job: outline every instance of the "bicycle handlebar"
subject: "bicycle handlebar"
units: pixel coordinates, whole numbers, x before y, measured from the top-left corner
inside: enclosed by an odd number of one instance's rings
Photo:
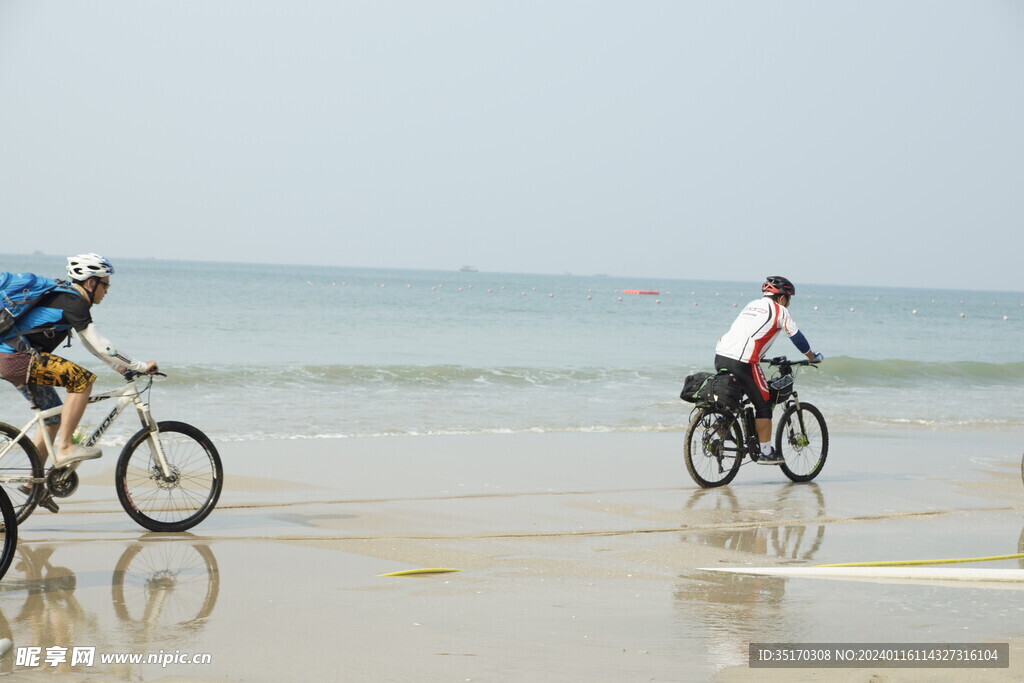
[[[772,366],[786,367],[801,366],[816,366],[822,362],[819,360],[813,360],[806,359],[797,361],[795,360],[791,360],[784,356],[781,356],[773,358],[759,361],[762,363],[766,363]]]
[[[161,372],[140,372],[131,370],[127,370],[123,375],[126,381],[131,381],[138,377],[143,376],[157,376],[166,377],[167,375]]]

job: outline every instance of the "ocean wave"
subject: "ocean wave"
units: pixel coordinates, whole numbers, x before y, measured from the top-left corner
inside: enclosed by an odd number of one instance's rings
[[[416,386],[494,385],[506,388],[541,386],[568,386],[610,382],[658,379],[659,370],[607,368],[476,367],[454,365],[306,365],[296,366],[218,367],[186,366],[167,371],[169,376],[165,381],[176,387],[198,386],[208,387],[237,386],[287,387],[291,385],[379,386],[383,385]]]
[[[819,373],[804,373],[803,377],[821,374],[817,381],[834,382],[855,386],[878,386],[932,384],[966,384],[975,386],[994,385],[1012,385],[1024,382],[1024,362],[993,363],[976,361],[959,361],[937,362],[906,360],[871,360],[839,356],[829,358],[819,367]]]
[[[456,365],[338,365],[267,366],[183,366],[168,371],[170,376],[164,381],[176,388],[258,387],[262,389],[307,387],[418,388],[496,388],[504,390],[535,387],[562,388],[650,384],[674,387],[692,372],[711,369],[680,366],[656,368],[581,367],[561,368],[517,366],[479,367]],[[801,369],[798,374],[798,384],[808,381],[817,386],[851,387],[956,385],[979,386],[1006,386],[1024,383],[1024,362],[993,363],[976,361],[933,362],[897,359],[876,360],[839,356],[829,358],[816,369]]]

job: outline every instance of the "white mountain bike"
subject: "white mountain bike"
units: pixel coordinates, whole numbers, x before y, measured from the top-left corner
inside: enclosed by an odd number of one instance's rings
[[[222,464],[216,447],[202,431],[188,424],[170,421],[154,422],[144,396],[151,388],[154,375],[165,376],[161,373],[146,374],[130,371],[125,374],[127,386],[90,397],[89,404],[116,397],[116,405],[94,432],[81,442],[92,447],[128,405],[134,405],[142,426],[128,441],[122,450],[115,471],[115,484],[120,503],[129,516],[147,530],[163,532],[177,532],[190,529],[208,516],[218,501],[223,485]],[[45,467],[29,435],[34,427],[42,428],[44,419],[61,413],[63,405],[45,411],[33,406],[34,416],[22,429],[0,422],[0,482],[13,503],[19,525],[42,503],[53,512],[58,510],[52,498],[67,498],[77,489],[80,480],[75,470],[81,461],[62,468]],[[48,463],[54,461],[55,447],[43,428]]]

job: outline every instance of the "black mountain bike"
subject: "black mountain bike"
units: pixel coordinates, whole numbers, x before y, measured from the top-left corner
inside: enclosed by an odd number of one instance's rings
[[[704,406],[695,407],[686,433],[685,454],[686,467],[693,480],[704,489],[728,484],[735,478],[745,458],[757,463],[760,451],[755,425],[754,408],[746,397],[736,410]],[[814,367],[816,363],[810,360],[792,361],[783,356],[760,362],[778,368],[780,374],[769,382],[772,406],[786,405],[776,427],[775,448],[786,459],[778,467],[793,482],[811,482],[821,471],[827,458],[829,437],[824,417],[817,407],[800,401],[794,387],[794,368],[802,366]]]

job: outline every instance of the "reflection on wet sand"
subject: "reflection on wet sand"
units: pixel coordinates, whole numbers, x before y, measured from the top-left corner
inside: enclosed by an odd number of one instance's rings
[[[682,534],[683,542],[717,546],[724,549],[769,556],[791,563],[804,563],[813,559],[823,541],[826,525],[822,520],[825,514],[825,501],[822,488],[813,482],[804,484],[791,484],[780,486],[766,500],[760,491],[742,491],[739,497],[731,487],[696,490],[686,503],[686,510],[700,512],[700,519],[708,521],[709,525],[699,524],[700,528]],[[773,519],[765,519],[764,507],[769,507]],[[748,501],[739,498],[748,493]],[[774,519],[784,520],[777,524]]]
[[[948,583],[931,585],[919,581],[912,585],[889,583],[872,584],[871,589],[851,580],[815,583],[806,579],[756,574],[724,573],[696,569],[682,573],[672,593],[680,622],[698,639],[714,669],[721,671],[729,667],[746,668],[749,642],[809,642],[817,638],[887,642],[897,642],[917,626],[921,613],[929,614],[930,623],[946,627],[943,638],[982,623],[1002,634],[1017,634],[1018,605],[1005,599],[1005,592],[971,584],[951,589]],[[715,547],[736,555],[718,555],[714,561],[721,567],[755,567],[810,566],[829,561],[836,550],[823,550],[826,528],[843,521],[826,514],[825,490],[815,483],[767,487],[728,487],[696,490],[685,500],[684,515],[686,525],[680,535],[682,543]],[[1009,528],[1018,554],[1024,554],[1024,531],[1015,524]],[[971,595],[966,607],[949,612],[948,604],[963,595]],[[871,607],[866,614],[860,606],[869,593]],[[1024,557],[1013,557],[1013,562],[1024,569]],[[850,537],[849,528],[830,536]]]
[[[103,616],[82,607],[75,594],[79,587],[75,572],[54,560],[54,555],[67,556],[69,565],[78,546],[63,544],[21,544],[11,569],[0,586],[0,594],[5,606],[0,612],[0,636],[11,639],[15,647],[39,647],[44,657],[48,648],[69,648],[73,646],[95,646],[97,652],[151,652],[185,636],[198,637],[216,606],[220,577],[215,556],[210,546],[185,534],[174,535],[148,534],[124,548],[110,576],[112,609],[121,628],[103,628]],[[10,672],[17,668],[13,653],[0,659],[0,672]],[[70,657],[55,667],[45,666],[46,671],[82,671],[82,667],[71,667]],[[132,670],[130,664],[112,665],[110,672],[127,678]],[[16,610],[10,607],[11,598],[23,591],[25,600]]]
[[[826,506],[823,488],[812,482],[801,484],[791,484],[765,489],[727,487],[695,490],[685,503],[686,519],[692,520],[694,528],[685,530],[680,536],[683,543],[713,546],[727,550],[773,558],[780,564],[804,564],[813,560],[824,539],[826,524],[823,520]],[[709,659],[717,669],[746,662],[749,642],[765,639],[764,625],[779,619],[786,602],[786,579],[774,577],[699,572],[697,576],[684,577],[673,593],[678,606],[688,622],[698,613],[701,621],[699,632]]]
[[[11,639],[15,646],[29,644],[44,649],[76,641],[84,633],[93,633],[98,629],[95,615],[81,606],[75,596],[77,581],[75,573],[67,567],[53,564],[52,557],[56,547],[51,545],[33,546],[21,544],[3,584],[4,592],[24,590],[26,594],[24,602],[8,623],[5,617],[0,624],[4,636]],[[12,652],[3,658],[3,671],[8,672],[13,669],[15,659]],[[65,662],[54,668],[59,671],[71,671],[70,663]]]
[[[117,616],[128,625],[139,626],[133,631],[137,634],[160,628],[162,638],[179,635],[166,630],[170,628],[191,631],[200,629],[215,607],[219,589],[219,573],[215,556],[209,546],[201,544],[187,544],[157,540],[160,534],[152,534],[128,547],[119,560],[112,575],[112,600]]]
[[[778,577],[748,576],[702,572],[700,579],[695,581],[689,580],[680,583],[674,592],[677,606],[685,621],[691,622],[696,614],[701,622],[694,630],[703,643],[703,647],[715,669],[741,664],[747,659],[748,643],[775,639],[774,634],[766,634],[765,625],[781,621],[786,601],[786,580]]]

